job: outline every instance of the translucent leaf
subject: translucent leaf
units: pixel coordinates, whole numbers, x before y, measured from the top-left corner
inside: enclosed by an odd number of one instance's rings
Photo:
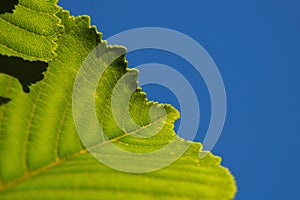
[[[220,165],[221,159],[209,153],[205,158],[200,159],[201,144],[189,142],[178,138],[173,130],[175,121],[179,116],[178,111],[169,105],[159,105],[146,99],[146,96],[138,87],[130,99],[129,107],[132,119],[141,129],[124,132],[115,122],[110,101],[115,86],[120,78],[126,74],[130,77],[132,86],[136,87],[137,71],[127,69],[127,63],[123,55],[109,66],[102,76],[96,91],[95,96],[97,115],[100,125],[112,143],[127,151],[142,153],[154,151],[168,144],[171,140],[176,139],[179,145],[191,144],[189,148],[182,157],[168,167],[154,172],[138,174],[119,172],[104,165],[93,157],[82,143],[76,131],[72,110],[72,100],[73,86],[80,67],[87,56],[100,42],[107,52],[124,51],[122,47],[108,47],[94,27],[90,27],[90,21],[88,17],[84,16],[74,18],[69,16],[68,12],[62,10],[57,14],[65,28],[63,33],[57,42],[58,47],[56,51],[57,57],[49,63],[48,69],[43,80],[32,86],[32,91],[28,94],[18,92],[21,86],[12,77],[5,75],[0,75],[0,95],[13,99],[0,107],[0,199],[121,199],[128,198],[139,199],[233,199],[236,190],[234,179],[228,170]],[[159,133],[150,138],[133,137],[136,135],[149,134],[142,128],[155,126],[148,113],[153,105],[164,108],[167,114],[165,123]],[[23,1],[32,3],[23,4],[44,13],[52,8],[50,3],[37,6],[39,1]],[[102,140],[91,140],[90,146],[100,147],[106,143]],[[105,152],[113,160],[119,160],[119,156]],[[44,47],[35,46],[38,52],[42,52]],[[56,12],[55,6],[51,11]],[[0,42],[6,41],[0,38]],[[48,22],[44,22],[46,27]],[[90,123],[87,118],[86,123]],[[95,152],[99,149],[95,148]]]
[[[12,13],[7,12],[7,13],[0,14],[0,54],[10,56],[20,57],[26,60],[33,61],[44,61],[46,62],[52,60],[55,56],[54,50],[58,47],[55,42],[62,31],[63,28],[60,24],[60,19],[54,15],[61,9],[56,4],[56,0],[19,0],[19,1]]]

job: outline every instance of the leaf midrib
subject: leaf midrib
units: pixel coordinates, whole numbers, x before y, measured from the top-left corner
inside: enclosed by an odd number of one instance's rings
[[[2,185],[0,183],[0,192],[2,192],[13,187],[18,184],[23,182],[31,178],[40,174],[41,173],[51,169],[52,168],[64,163],[76,157],[77,156],[83,155],[90,152],[85,148],[77,152],[76,152],[64,158],[57,160],[56,161],[44,166],[32,171],[27,171],[24,175],[20,177]],[[160,121],[160,120],[166,118],[164,117],[160,117],[153,121],[153,122],[141,127],[141,128],[135,130],[127,133],[125,133],[117,137],[113,138],[109,140],[105,140],[98,144],[93,145],[87,149],[91,150],[90,151],[94,149],[109,143],[112,142],[117,142],[121,139],[128,136],[132,136],[136,134],[139,131],[145,129],[150,126]]]

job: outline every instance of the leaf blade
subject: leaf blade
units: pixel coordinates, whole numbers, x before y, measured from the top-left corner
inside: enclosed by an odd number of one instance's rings
[[[23,0],[19,0],[19,4],[15,6],[13,13],[5,13],[0,15],[0,54],[10,56],[20,57],[26,60],[33,61],[42,61],[47,62],[55,58],[56,54],[54,52],[57,47],[56,41],[64,28],[60,24],[60,19],[54,15],[61,9],[56,4],[56,0],[43,0],[39,1]]]
[[[101,164],[90,155],[80,141],[76,131],[72,115],[71,102],[73,82],[84,59],[101,41],[101,36],[97,33],[95,28],[90,28],[89,17],[70,17],[68,13],[64,11],[57,14],[66,28],[64,33],[58,40],[57,58],[49,63],[49,68],[43,81],[33,86],[32,92],[28,95],[17,93],[19,85],[12,81],[5,91],[14,101],[0,107],[0,183],[0,199],[8,199],[13,198],[17,199],[27,197],[33,199],[39,199],[42,190],[45,199],[70,198],[75,197],[79,199],[96,198],[100,195],[106,194],[105,198],[114,198],[113,193],[120,197],[127,195],[134,197],[157,198],[172,198],[177,196],[181,198],[192,199],[197,198],[210,199],[214,198],[223,199],[232,199],[236,190],[234,180],[228,170],[220,166],[220,159],[209,154],[204,160],[199,160],[198,154],[201,149],[201,144],[193,143],[184,156],[170,166],[160,171],[141,175],[117,172]],[[163,146],[176,137],[173,123],[179,116],[178,112],[170,106],[166,105],[168,109],[168,122],[163,133],[149,141],[133,138],[121,131],[113,121],[110,105],[105,101],[110,98],[114,86],[119,78],[128,72],[124,56],[112,65],[101,80],[97,89],[98,98],[96,105],[98,109],[98,119],[110,138],[123,137],[113,141],[122,148],[133,151],[140,147],[152,146],[154,150]],[[145,94],[138,89],[134,94],[130,105],[134,120],[138,124],[145,126],[151,122],[147,113],[153,104],[147,100]],[[0,81],[9,81],[11,77],[0,77]],[[191,169],[182,178],[181,175],[186,168]],[[141,187],[152,183],[153,187]],[[133,74],[133,78],[137,79],[137,74]],[[100,179],[104,176],[108,179]]]

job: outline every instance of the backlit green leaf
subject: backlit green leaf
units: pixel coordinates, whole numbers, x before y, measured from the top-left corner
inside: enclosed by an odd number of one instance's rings
[[[8,13],[0,14],[0,54],[10,56],[20,57],[26,60],[35,61],[37,60],[46,62],[52,60],[55,56],[54,50],[57,48],[57,44],[55,43],[63,28],[60,24],[60,19],[54,15],[61,9],[56,4],[57,0],[19,0],[19,1],[12,13]]]
[[[39,59],[47,62],[53,58],[53,50],[57,47],[56,51],[57,57],[49,63],[48,69],[43,80],[32,86],[32,91],[28,94],[18,92],[21,86],[14,78],[0,73],[0,95],[13,99],[8,103],[0,106],[0,199],[7,199],[139,199],[232,199],[236,191],[234,179],[228,170],[220,165],[221,159],[209,153],[205,158],[200,159],[201,144],[188,142],[178,138],[173,130],[175,121],[179,116],[178,111],[169,105],[159,105],[146,99],[146,96],[138,87],[130,100],[130,114],[134,122],[142,127],[140,129],[126,133],[119,128],[113,117],[110,101],[114,87],[119,79],[125,74],[129,75],[135,88],[138,74],[136,70],[129,70],[124,56],[118,59],[108,67],[101,78],[95,94],[97,115],[100,125],[111,141],[126,151],[137,152],[148,152],[156,150],[164,146],[175,138],[183,145],[189,143],[190,147],[181,158],[168,167],[154,172],[142,174],[136,174],[120,172],[103,165],[90,154],[82,144],[75,128],[72,110],[72,95],[74,82],[80,67],[87,56],[98,44],[102,43],[106,50],[112,54],[116,51],[126,51],[121,47],[108,47],[94,27],[90,27],[90,20],[87,16],[75,17],[70,17],[68,12],[64,11],[57,12],[57,8],[52,1],[25,1],[15,9],[30,9],[28,16],[44,14],[49,17],[42,26],[34,27],[31,23],[23,24],[22,20],[16,20],[17,28],[11,29],[16,35],[20,34],[20,26],[27,33],[30,26],[32,31],[45,34],[47,39],[50,43],[40,46],[33,42],[32,36],[28,36],[21,48],[17,49],[19,41],[14,41],[15,49],[11,51],[5,48],[0,50],[0,54],[6,55],[10,54],[31,60]],[[148,114],[152,105],[165,108],[167,114],[166,121],[159,133],[149,139],[132,137],[136,134],[144,134],[147,127],[155,127]],[[60,20],[64,28],[64,32],[59,38],[56,44],[52,43],[54,38],[60,34],[61,29],[57,25]],[[91,141],[91,145],[98,147],[105,145],[104,141]],[[13,38],[0,38],[0,43],[9,44]],[[118,155],[106,153],[112,159],[119,160]],[[0,24],[5,28],[10,29],[11,25]],[[5,18],[1,16],[0,21]],[[87,118],[86,123],[90,123]]]

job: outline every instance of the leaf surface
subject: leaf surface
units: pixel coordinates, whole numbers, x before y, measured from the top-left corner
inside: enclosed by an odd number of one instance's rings
[[[70,17],[68,12],[60,11],[56,15],[61,21],[64,27],[64,32],[57,42],[56,58],[49,62],[49,66],[42,81],[32,86],[32,91],[28,94],[18,92],[21,86],[13,78],[6,75],[0,75],[0,95],[13,99],[9,103],[2,105],[0,111],[0,199],[114,199],[135,198],[152,199],[156,198],[165,199],[232,199],[236,191],[234,179],[228,170],[220,165],[221,159],[209,153],[204,159],[200,159],[201,144],[188,142],[178,138],[173,130],[175,120],[179,119],[179,112],[169,105],[161,105],[147,100],[145,94],[138,87],[129,102],[130,114],[134,122],[139,125],[140,129],[123,132],[115,122],[112,112],[110,101],[114,88],[120,78],[126,74],[132,81],[128,87],[137,87],[137,70],[128,70],[125,56],[120,57],[108,67],[101,78],[95,94],[97,115],[100,125],[109,139],[124,150],[138,153],[154,151],[168,144],[173,138],[184,144],[191,144],[190,148],[185,152],[183,156],[171,165],[161,170],[143,174],[133,174],[120,172],[103,165],[90,154],[82,144],[76,130],[72,113],[72,99],[73,85],[79,69],[87,55],[100,43],[105,47],[106,51],[112,54],[117,51],[126,51],[121,47],[109,47],[101,38],[95,27],[91,27],[89,18],[85,16],[77,17]],[[159,112],[155,121],[151,120],[148,114],[152,106],[165,108],[167,115],[163,127],[156,135],[148,139],[133,136],[152,132],[160,122]],[[51,8],[52,3],[34,7],[39,1],[29,1],[33,4],[25,4],[44,13]],[[90,141],[90,146],[101,147],[106,141]],[[107,152],[107,156],[114,160],[121,159],[116,155]],[[51,11],[56,12],[55,6]],[[90,122],[86,119],[87,127]],[[6,41],[0,38],[0,42]]]
[[[0,54],[10,56],[20,57],[26,60],[33,61],[42,61],[46,62],[52,60],[56,55],[54,52],[57,47],[56,41],[61,33],[63,28],[60,24],[60,19],[55,15],[60,9],[56,4],[58,0],[19,0],[19,1],[12,13],[6,13],[0,14]]]

